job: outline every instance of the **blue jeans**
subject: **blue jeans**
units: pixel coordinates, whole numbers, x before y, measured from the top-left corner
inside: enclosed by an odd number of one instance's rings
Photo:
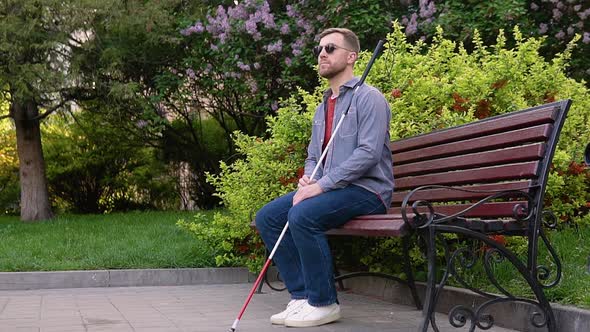
[[[382,201],[376,194],[357,186],[351,185],[344,188],[330,191],[302,201],[295,206],[291,205],[295,192],[291,192],[272,201],[259,210],[256,216],[256,226],[268,250],[272,250],[285,224],[289,221],[289,227],[274,255],[273,260],[279,270],[292,299],[308,299],[309,304],[315,306],[325,306],[338,302],[334,279],[332,256],[325,233],[329,229],[338,227],[344,224],[349,220],[360,215],[385,213],[386,209]]]

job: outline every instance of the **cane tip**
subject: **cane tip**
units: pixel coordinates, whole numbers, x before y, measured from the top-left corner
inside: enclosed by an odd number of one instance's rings
[[[235,329],[234,328],[230,328],[227,332],[235,332]]]

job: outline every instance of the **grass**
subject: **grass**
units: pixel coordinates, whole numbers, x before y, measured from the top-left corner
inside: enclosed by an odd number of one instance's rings
[[[20,222],[17,217],[0,217],[0,271],[49,271],[72,270],[157,268],[204,267],[214,266],[214,256],[210,248],[179,228],[175,224],[178,219],[191,219],[195,212],[133,212],[102,215],[66,215],[47,222],[28,224]]]

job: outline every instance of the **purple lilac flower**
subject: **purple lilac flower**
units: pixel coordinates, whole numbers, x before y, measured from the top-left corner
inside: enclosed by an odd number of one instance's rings
[[[225,44],[225,42],[228,37],[226,33],[222,33],[218,35],[218,36],[220,43],[221,44]]]
[[[573,26],[569,26],[567,30],[567,34],[570,35],[572,35],[574,32],[574,28]]]
[[[259,70],[261,67],[259,63],[257,62],[256,61],[253,65],[254,69]]]
[[[433,16],[436,10],[434,3],[434,1],[426,0],[420,0],[419,3],[420,7],[419,12],[419,16],[423,18],[427,18]]]
[[[275,101],[274,100],[271,104],[271,109],[274,111],[278,110],[278,103]]]
[[[280,29],[280,33],[284,35],[286,35],[290,33],[290,28],[288,24],[287,23],[283,23],[283,24]]]
[[[314,30],[313,26],[308,22],[307,21],[304,25],[305,34],[309,35],[313,34]]]
[[[285,59],[285,63],[287,66],[291,66],[292,62],[291,58],[287,57]]]
[[[316,20],[320,22],[324,22],[325,21],[325,17],[322,15],[318,15],[316,18]]]
[[[554,8],[552,12],[553,12],[553,18],[557,21],[559,21],[561,18],[563,14],[559,9],[555,8]]]
[[[565,36],[565,34],[563,30],[560,30],[556,35],[555,33],[555,38],[560,39],[560,40],[564,38]]]
[[[237,19],[242,20],[247,18],[248,14],[244,5],[240,4],[232,8],[230,7],[228,10],[228,16],[233,19]]]
[[[417,31],[417,19],[418,15],[415,13],[413,13],[411,17],[410,21],[406,28],[406,35],[409,36],[415,34]]]
[[[253,35],[254,35],[258,32],[256,22],[251,18],[246,21],[244,25],[246,30],[248,34]]]
[[[302,18],[298,18],[296,22],[296,26],[302,28],[304,28],[306,23],[308,23]]]
[[[297,14],[297,13],[294,7],[290,5],[288,5],[286,6],[287,12],[287,16],[291,17],[295,17]]]
[[[556,3],[556,8],[557,8],[561,10],[564,8],[564,4],[560,1]]]
[[[303,37],[299,37],[291,44],[292,52],[294,56],[298,56],[302,54],[302,50],[304,45],[304,41]]]
[[[270,44],[265,47],[268,52],[272,54],[273,53],[280,53],[282,50],[282,40],[279,39],[277,42],[273,43]]]
[[[582,20],[585,20],[589,15],[590,17],[590,8],[589,8],[582,12],[579,12],[578,15]]]
[[[210,45],[211,50],[216,51],[220,50],[219,49],[217,45],[213,44]]]
[[[260,8],[260,18],[262,23],[264,24],[266,28],[271,29],[276,27],[276,24],[274,20],[274,16],[270,11],[270,7],[267,1],[264,1],[264,2]]]
[[[540,8],[539,7],[536,3],[532,2],[530,5],[531,10],[536,11]]]
[[[409,21],[407,17],[408,16],[403,15],[405,16],[402,16],[401,24],[405,26],[409,23]]]
[[[573,7],[575,11],[579,11],[580,10],[582,6],[580,5],[576,5]]]
[[[196,75],[193,69],[190,68],[186,70],[186,73],[189,78],[194,79],[196,78]]]
[[[248,64],[244,64],[244,63],[240,61],[236,63],[238,64],[237,65],[241,70],[246,71],[250,71],[250,66]]]
[[[247,83],[248,83],[251,93],[255,93],[259,90],[258,89],[257,85],[255,81],[251,79],[249,79]]]
[[[589,44],[590,42],[590,34],[589,32],[585,32],[584,31],[583,36],[582,42],[586,44]]]
[[[541,35],[546,33],[548,30],[548,25],[544,23],[541,23],[539,26],[539,32]]]

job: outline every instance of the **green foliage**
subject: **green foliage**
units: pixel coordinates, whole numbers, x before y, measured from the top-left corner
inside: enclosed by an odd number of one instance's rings
[[[6,122],[0,122],[0,214],[9,213],[13,214],[17,212],[19,197],[18,170],[18,159],[16,149],[16,139],[14,129]]]
[[[168,166],[157,159],[154,150],[136,145],[125,139],[123,134],[110,127],[102,126],[97,117],[92,117],[87,114],[81,114],[74,117],[56,117],[44,125],[44,150],[47,162],[47,176],[54,206],[60,210],[81,213],[96,213],[134,209],[159,208],[166,209],[175,208],[178,197],[174,179]]]
[[[209,175],[209,180],[217,189],[217,194],[228,209],[229,213],[216,213],[212,220],[205,220],[201,214],[196,216],[197,224],[181,220],[178,225],[191,232],[200,240],[205,241],[215,250],[217,265],[247,265],[252,271],[259,269],[262,250],[259,238],[254,237],[250,225],[256,211],[269,201],[296,188],[296,182],[301,174],[307,144],[311,129],[311,120],[315,107],[319,102],[319,94],[312,95],[298,89],[298,94],[284,101],[276,117],[267,117],[270,138],[266,140],[236,132],[235,139],[237,151],[245,157],[231,164],[221,163],[221,175]]]

